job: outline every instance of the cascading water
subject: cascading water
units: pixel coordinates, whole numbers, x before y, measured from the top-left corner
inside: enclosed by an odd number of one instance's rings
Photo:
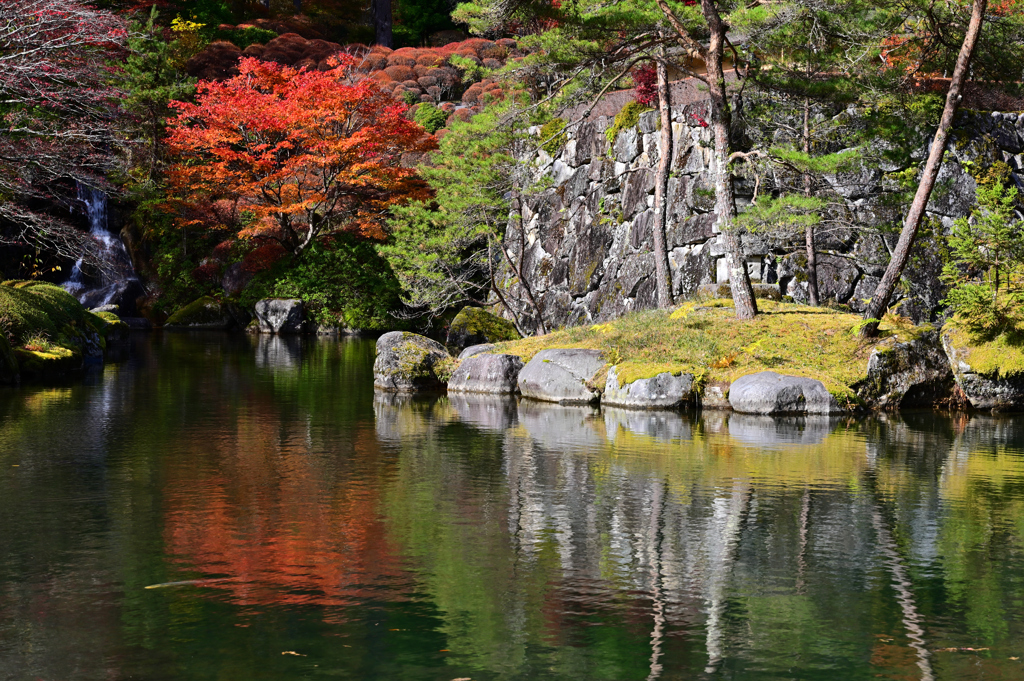
[[[78,199],[83,203],[90,226],[90,233],[99,246],[98,255],[102,265],[95,276],[88,276],[83,270],[83,258],[75,262],[70,278],[61,285],[89,309],[114,304],[122,308],[122,312],[133,312],[135,298],[142,289],[124,245],[119,237],[108,230],[108,202],[106,194],[100,190],[79,183],[78,188]]]

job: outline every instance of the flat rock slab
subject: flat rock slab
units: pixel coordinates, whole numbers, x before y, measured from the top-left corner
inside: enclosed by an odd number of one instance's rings
[[[599,350],[579,349],[550,349],[541,351],[519,372],[518,385],[521,395],[532,399],[563,404],[586,404],[597,403],[602,395],[592,381],[605,365],[603,354]]]
[[[384,334],[378,339],[376,347],[377,355],[374,364],[374,389],[391,392],[435,391],[444,389],[444,383],[438,378],[435,367],[439,361],[450,358],[446,348],[439,343],[423,336],[407,332],[396,331]]]
[[[609,370],[604,393],[601,398],[601,405],[634,409],[667,409],[678,410],[693,403],[693,375],[686,373],[675,375],[667,372],[661,373],[651,378],[641,379],[623,385],[619,383],[618,368],[614,366]]]
[[[297,299],[262,299],[255,304],[255,313],[261,332],[278,334],[287,333],[300,333],[302,329],[302,314],[303,308],[302,301]]]
[[[448,392],[496,394],[514,394],[518,388],[518,377],[525,364],[518,356],[507,354],[481,354],[464,359],[457,370],[453,373],[448,382]]]
[[[843,411],[821,381],[805,378],[781,375],[775,372],[760,372],[741,377],[731,384],[728,397],[729,402],[734,411],[749,414],[796,414],[800,413],[819,414],[839,413]]]

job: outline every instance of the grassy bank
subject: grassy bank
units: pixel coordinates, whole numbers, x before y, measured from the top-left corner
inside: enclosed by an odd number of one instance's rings
[[[856,398],[852,387],[867,376],[867,362],[874,348],[912,339],[921,331],[908,320],[886,318],[881,326],[879,338],[866,342],[857,337],[861,316],[846,312],[759,299],[760,316],[750,321],[736,321],[730,300],[688,302],[672,311],[648,311],[635,313],[605,324],[571,328],[545,335],[499,344],[500,351],[518,355],[527,361],[544,348],[586,348],[603,350],[610,364],[618,364],[620,380],[625,383],[663,373],[692,372],[701,384],[728,384],[743,375],[768,370],[820,380],[840,400]]]
[[[81,367],[84,357],[102,352],[109,337],[126,334],[127,326],[110,313],[92,314],[65,290],[55,285],[28,281],[8,281],[0,285],[0,375],[0,382],[13,382],[19,374],[29,377],[57,376]]]

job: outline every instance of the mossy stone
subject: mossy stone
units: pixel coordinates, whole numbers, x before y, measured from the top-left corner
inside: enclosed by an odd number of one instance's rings
[[[495,343],[519,339],[520,335],[511,322],[480,308],[472,307],[466,307],[461,310],[451,322],[446,342],[449,347],[458,352],[470,346],[485,343]]]
[[[248,318],[242,324],[242,316],[233,313],[230,305],[210,296],[204,296],[175,311],[165,322],[165,328],[192,329],[227,330],[244,327],[248,322]]]

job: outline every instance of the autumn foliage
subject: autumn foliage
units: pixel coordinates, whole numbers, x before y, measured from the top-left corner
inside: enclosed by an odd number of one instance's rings
[[[297,256],[315,241],[337,231],[346,231],[375,239],[384,236],[381,226],[390,206],[426,196],[426,189],[412,168],[402,166],[403,157],[435,148],[434,138],[405,116],[407,108],[384,92],[373,80],[352,78],[353,58],[339,54],[328,70],[308,70],[245,58],[239,62],[239,75],[223,82],[200,82],[195,103],[172,102],[178,113],[169,126],[168,145],[176,160],[168,177],[175,200],[192,206],[224,199],[238,200],[239,211],[251,217],[239,231],[238,237],[274,242]]]

